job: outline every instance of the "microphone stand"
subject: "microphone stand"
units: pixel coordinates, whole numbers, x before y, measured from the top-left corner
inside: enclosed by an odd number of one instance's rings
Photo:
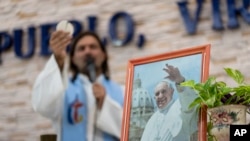
[[[93,84],[95,82],[96,78],[96,72],[95,68],[94,57],[93,59],[90,55],[87,59],[87,68],[90,82]],[[94,123],[96,123],[97,117],[95,112],[95,118],[93,119],[95,119]],[[94,129],[94,135],[96,134],[96,129],[95,128],[97,127],[94,127],[93,131]],[[93,137],[96,138],[94,136]],[[98,101],[97,102],[98,104]]]

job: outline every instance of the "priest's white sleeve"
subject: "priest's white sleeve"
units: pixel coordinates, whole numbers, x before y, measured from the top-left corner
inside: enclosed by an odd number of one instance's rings
[[[101,130],[106,132],[117,137],[118,138],[120,138],[121,131],[122,117],[122,110],[123,112],[122,106],[121,106],[115,101],[107,94],[104,101],[102,109],[96,113],[98,114],[96,124],[97,124],[97,128],[101,129]]]
[[[67,84],[67,73],[65,68],[67,67],[67,63],[64,64],[64,68],[62,72],[60,70],[55,59],[54,55],[53,54],[42,71],[37,78],[33,87],[32,96],[32,105],[34,110],[39,113],[43,116],[51,119],[52,120],[58,120],[61,114],[61,104],[62,106],[64,92]]]

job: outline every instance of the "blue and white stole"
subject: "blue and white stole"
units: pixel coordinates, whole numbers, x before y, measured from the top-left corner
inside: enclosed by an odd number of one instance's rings
[[[61,141],[87,141],[87,136],[88,112],[92,112],[88,110],[87,96],[86,94],[83,86],[84,84],[79,75],[78,75],[74,82],[73,83],[70,79],[68,87],[65,93],[64,101],[64,105],[61,130]],[[123,105],[123,96],[121,88],[118,84],[115,83],[110,80],[106,80],[102,75],[102,84],[105,88],[106,89],[106,93],[114,100],[118,102],[119,104]],[[119,141],[119,139],[107,133],[103,132],[103,141]]]
[[[70,79],[68,87],[65,93],[64,100],[64,105],[62,121],[61,138],[62,141],[87,141],[87,124],[88,116],[87,118],[88,109],[87,96],[84,90],[83,86],[83,82],[80,78],[79,75],[75,80],[73,83]]]

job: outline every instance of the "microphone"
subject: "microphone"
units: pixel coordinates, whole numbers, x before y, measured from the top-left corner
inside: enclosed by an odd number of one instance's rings
[[[86,60],[86,64],[89,75],[89,78],[92,83],[95,82],[96,76],[95,67],[94,58],[90,56],[88,56]]]

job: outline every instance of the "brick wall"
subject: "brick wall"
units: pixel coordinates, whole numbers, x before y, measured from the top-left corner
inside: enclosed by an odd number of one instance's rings
[[[143,49],[138,49],[135,44],[136,38],[130,44],[125,47],[115,47],[111,44],[108,45],[112,78],[121,84],[125,84],[126,69],[127,61],[132,58],[136,58],[175,50],[209,43],[212,45],[211,51],[210,74],[215,76],[222,80],[230,82],[226,77],[222,67],[233,67],[238,69],[246,75],[248,83],[250,80],[250,73],[247,73],[250,69],[249,55],[250,51],[250,25],[247,25],[240,17],[240,28],[235,30],[226,29],[220,32],[214,31],[211,28],[212,23],[211,12],[211,3],[208,1],[205,3],[197,31],[198,33],[192,36],[187,34],[176,4],[174,0],[136,0],[130,1],[122,0],[118,1],[108,0],[30,0],[0,0],[0,20],[1,22],[0,31],[9,31],[10,33],[16,28],[21,28],[25,30],[32,25],[38,28],[41,24],[59,21],[65,19],[69,20],[73,19],[81,21],[87,26],[86,18],[90,15],[96,15],[98,19],[97,31],[102,37],[107,36],[108,30],[108,23],[112,15],[118,11],[125,11],[132,15],[136,25],[136,36],[141,33],[145,35],[147,40],[146,44]],[[31,59],[23,60],[16,58],[12,49],[2,54],[3,63],[0,68],[0,141],[38,141],[41,134],[48,133],[54,133],[50,121],[33,112],[30,101],[33,82],[41,69],[42,69],[48,58],[39,56],[40,43],[36,45],[36,53]],[[227,17],[226,6],[223,2],[222,7],[222,12],[224,24],[226,25]],[[194,13],[195,5],[194,0],[190,0],[190,10]]]

